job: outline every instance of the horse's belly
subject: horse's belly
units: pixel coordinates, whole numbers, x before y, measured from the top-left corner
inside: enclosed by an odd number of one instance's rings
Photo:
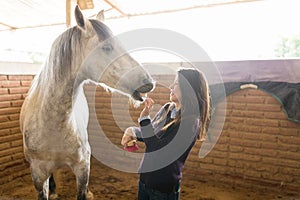
[[[36,137],[27,137],[25,132],[24,141],[24,152],[27,159],[29,162],[31,159],[46,160],[55,160],[59,162],[77,162],[90,156],[90,146],[87,141],[82,139],[73,133],[63,134],[63,133],[48,135],[50,134],[36,134]]]
[[[52,150],[44,151],[46,150],[33,151],[30,149],[24,149],[25,156],[27,160],[27,161],[31,162],[32,160],[49,161],[53,162],[58,166],[67,165],[71,165],[71,164],[80,162],[84,160],[90,159],[91,154],[88,145],[88,148],[80,148],[75,151],[69,151],[69,149],[61,150]]]

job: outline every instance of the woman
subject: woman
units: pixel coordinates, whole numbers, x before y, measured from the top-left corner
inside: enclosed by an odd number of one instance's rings
[[[205,77],[203,73],[196,69],[190,68],[185,68],[178,70],[173,84],[170,87],[170,102],[164,105],[151,121],[149,114],[154,103],[151,98],[147,98],[144,103],[146,105],[140,114],[139,123],[140,127],[130,127],[126,129],[122,139],[121,143],[125,148],[126,144],[134,139],[144,142],[146,147],[144,156],[139,169],[140,177],[138,195],[138,200],[170,199],[175,200],[180,199],[180,181],[182,177],[182,171],[186,160],[191,149],[195,143],[196,139],[204,139],[207,126],[209,122],[210,98],[208,85]]]

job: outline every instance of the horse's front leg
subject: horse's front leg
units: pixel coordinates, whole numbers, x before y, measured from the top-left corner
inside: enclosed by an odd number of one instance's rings
[[[34,183],[34,185],[38,193],[38,200],[48,200],[49,185],[49,181],[50,171],[47,164],[45,162],[37,160],[35,160],[30,163],[30,167],[32,179]]]
[[[49,199],[51,200],[55,200],[59,197],[58,196],[56,193],[56,186],[55,181],[53,175],[52,173],[49,179]]]
[[[73,171],[76,177],[77,185],[77,200],[93,200],[93,194],[88,190],[88,186],[90,171],[90,158],[77,164],[73,167]]]

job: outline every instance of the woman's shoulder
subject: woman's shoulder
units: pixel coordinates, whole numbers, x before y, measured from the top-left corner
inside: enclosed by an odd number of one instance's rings
[[[173,109],[175,107],[175,103],[173,102],[168,102],[166,103],[162,106],[165,110],[169,109]]]
[[[168,102],[164,104],[159,110],[154,117],[152,121],[155,121],[161,117],[166,115],[169,111],[170,109],[173,105],[172,105],[173,103],[172,102]]]

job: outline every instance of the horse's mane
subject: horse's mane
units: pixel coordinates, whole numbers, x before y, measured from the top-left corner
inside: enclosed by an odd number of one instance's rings
[[[49,54],[39,73],[36,76],[33,82],[29,92],[30,93],[37,91],[43,90],[52,84],[58,84],[63,81],[71,77],[72,73],[76,73],[77,69],[74,69],[80,65],[84,58],[82,51],[84,46],[82,35],[83,35],[82,29],[77,26],[68,29],[60,35],[58,37],[53,43]],[[89,19],[90,22],[99,39],[99,42],[111,37],[112,37],[112,33],[110,29],[103,23],[97,20]]]
[[[82,34],[83,34],[82,30],[77,26],[68,29],[64,32],[53,42],[50,53],[46,62],[45,63],[40,75],[44,84],[48,84],[54,81],[56,83],[57,83],[68,78],[74,73],[76,72],[76,67],[79,67],[83,59],[83,53],[81,52],[84,48]],[[111,37],[112,33],[110,29],[103,23],[97,20],[90,19],[91,24],[99,39],[99,42]]]
[[[71,28],[70,28],[60,35],[54,42],[51,49],[47,65],[48,69],[44,69],[47,70],[49,74],[47,76],[55,81],[59,81],[68,77],[71,75],[72,67],[74,63],[74,62],[80,58],[73,57],[76,56],[82,56],[80,52],[82,48],[82,44],[81,39],[82,31],[76,26]]]

